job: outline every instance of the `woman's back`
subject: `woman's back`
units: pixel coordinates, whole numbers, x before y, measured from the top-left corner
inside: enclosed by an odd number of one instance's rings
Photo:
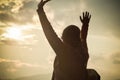
[[[64,54],[63,52],[61,56],[57,56],[54,63],[54,70],[55,74],[58,74],[54,76],[58,79],[56,80],[59,80],[60,76],[63,77],[64,75],[64,79],[69,80],[86,80],[87,76],[86,77],[87,73],[86,68],[86,63],[84,59],[84,57],[81,50],[81,46],[76,47],[76,48],[68,46],[66,46],[64,50]]]

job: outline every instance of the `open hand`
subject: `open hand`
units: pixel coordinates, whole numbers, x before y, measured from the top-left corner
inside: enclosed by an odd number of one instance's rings
[[[38,4],[38,8],[42,8],[46,3],[50,1],[51,0],[44,0],[46,1],[40,0],[42,1]]]
[[[80,21],[84,24],[89,24],[90,18],[91,20],[91,14],[90,16],[89,12],[83,12],[83,16],[81,17],[80,15]]]

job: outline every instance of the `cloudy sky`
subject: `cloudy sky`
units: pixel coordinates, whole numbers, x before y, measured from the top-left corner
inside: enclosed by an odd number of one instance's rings
[[[40,24],[39,21],[36,11],[39,0],[0,0],[0,78],[14,78],[18,77],[34,75],[41,74],[45,74],[52,73],[52,66],[55,54],[53,50],[50,47],[45,37]],[[45,11],[47,15],[49,20],[53,26],[53,27],[58,35],[61,36],[63,29],[67,26],[71,24],[75,24],[81,28],[81,24],[79,18],[83,11],[88,11],[90,12],[92,16],[89,29],[88,42],[90,57],[89,61],[88,68],[92,68],[96,69],[101,76],[102,80],[120,80],[120,73],[119,75],[120,69],[119,70],[120,64],[120,12],[119,8],[120,0],[52,0],[52,1],[48,3],[45,7]]]

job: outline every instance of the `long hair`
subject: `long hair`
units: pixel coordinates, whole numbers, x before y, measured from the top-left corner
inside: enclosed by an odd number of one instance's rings
[[[62,36],[63,42],[67,43],[71,45],[76,45],[77,42],[81,42],[80,37],[80,29],[75,25],[70,25],[66,28],[65,28],[62,34]]]

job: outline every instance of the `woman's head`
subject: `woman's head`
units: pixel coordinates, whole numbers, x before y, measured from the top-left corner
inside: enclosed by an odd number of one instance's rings
[[[62,36],[63,42],[71,45],[75,45],[79,42],[81,42],[80,39],[80,30],[77,26],[73,25],[69,25],[68,27],[64,29]]]

